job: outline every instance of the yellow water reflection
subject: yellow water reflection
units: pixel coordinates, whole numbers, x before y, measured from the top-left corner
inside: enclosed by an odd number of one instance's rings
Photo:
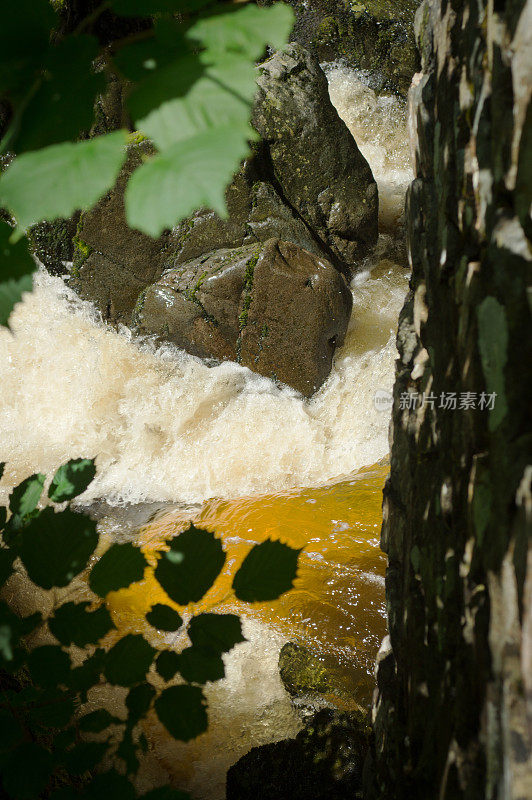
[[[376,465],[340,482],[320,488],[295,490],[273,495],[232,500],[211,500],[193,512],[177,508],[160,514],[140,530],[138,536],[153,566],[157,549],[187,526],[189,522],[215,532],[223,541],[227,556],[224,571],[202,601],[184,610],[194,613],[205,610],[234,611],[267,623],[285,638],[305,644],[338,672],[347,689],[360,702],[368,702],[371,693],[373,664],[384,629],[384,582],[385,558],[379,548],[382,488],[388,469],[386,465]],[[304,548],[300,558],[300,570],[293,590],[274,602],[249,605],[237,601],[231,591],[232,576],[251,547],[268,538],[278,539],[294,547]],[[108,602],[120,633],[145,630],[144,615],[154,603],[163,601],[183,610],[170,601],[155,579],[151,568],[143,581],[108,597]],[[183,646],[177,639],[174,646]]]

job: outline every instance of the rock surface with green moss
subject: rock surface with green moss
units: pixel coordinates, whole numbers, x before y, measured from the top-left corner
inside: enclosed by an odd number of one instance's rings
[[[318,240],[331,261],[342,271],[351,272],[377,241],[378,190],[369,166],[359,150],[353,137],[330,101],[327,80],[315,57],[298,44],[291,44],[259,65],[258,88],[252,121],[268,148],[275,180],[281,188],[284,199]]]
[[[155,334],[159,340],[171,342],[199,357],[234,360],[258,373],[291,386],[306,396],[312,395],[324,382],[330,371],[335,348],[344,341],[352,305],[351,294],[343,277],[331,264],[289,242],[271,239],[265,243],[246,245],[239,248],[218,250],[168,271],[142,294],[135,313],[138,330],[144,334]]]
[[[395,91],[405,97],[418,64],[418,57],[414,40],[413,23],[419,0],[323,0],[289,0],[296,12],[296,22],[292,38],[311,50],[322,62],[341,61],[352,67],[370,71],[375,90]]]

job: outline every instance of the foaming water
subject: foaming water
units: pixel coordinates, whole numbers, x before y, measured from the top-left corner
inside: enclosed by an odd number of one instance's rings
[[[413,178],[407,132],[407,118],[406,103],[395,95],[377,95],[368,85],[368,76],[364,73],[337,62],[323,65],[329,82],[329,94],[333,104],[353,135],[360,150],[370,165],[379,188],[379,226],[381,231],[395,229],[403,213],[405,192]]]
[[[127,331],[118,332],[99,323],[92,306],[79,300],[59,279],[40,273],[35,288],[14,311],[11,320],[12,333],[4,329],[0,333],[0,433],[4,461],[8,462],[3,484],[7,487],[34,471],[49,473],[72,456],[97,456],[98,475],[83,500],[105,497],[110,502],[178,501],[199,503],[211,497],[232,497],[283,490],[296,486],[314,486],[372,463],[387,454],[388,415],[374,409],[373,398],[376,388],[391,389],[395,354],[394,331],[405,288],[404,270],[385,262],[353,286],[354,311],[344,347],[338,351],[329,380],[310,401],[229,361],[210,368],[198,359],[172,347],[155,348],[148,342],[135,342]]]

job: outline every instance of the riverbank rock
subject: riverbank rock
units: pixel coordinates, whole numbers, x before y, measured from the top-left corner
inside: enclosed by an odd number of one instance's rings
[[[234,249],[222,249],[167,272],[139,298],[134,319],[140,333],[155,334],[160,340],[169,341],[197,356],[222,360],[233,360],[263,375],[291,386],[308,397],[324,382],[330,371],[335,348],[343,342],[352,306],[351,294],[342,275],[327,262],[291,243],[272,238],[264,244],[254,244]]]
[[[359,716],[325,709],[317,713],[296,738],[254,748],[228,770],[226,800],[304,800],[342,800],[361,797],[362,775],[363,766],[370,740],[368,729]]]
[[[145,287],[158,279],[162,273],[168,236],[164,235],[155,239],[130,228],[125,219],[124,192],[127,181],[133,171],[142,161],[143,156],[152,152],[152,146],[146,141],[129,146],[127,159],[113,188],[98,203],[93,209],[81,215],[74,240],[73,264],[70,284],[82,298],[94,302],[106,322],[130,324],[131,314],[139,294]]]
[[[275,179],[282,189],[283,198],[320,241],[337,267],[349,273],[377,241],[378,193],[370,168],[345,124],[330,101],[327,80],[316,59],[299,44],[291,44],[259,65],[258,89],[252,119],[253,125],[267,144]]]
[[[370,71],[374,88],[378,91],[393,91],[406,97],[412,76],[418,67],[418,57],[415,44],[413,26],[415,12],[420,0],[364,0],[358,3],[347,0],[313,0],[311,4],[305,0],[289,0],[297,14],[292,38],[312,51],[322,62],[341,61],[351,67]]]

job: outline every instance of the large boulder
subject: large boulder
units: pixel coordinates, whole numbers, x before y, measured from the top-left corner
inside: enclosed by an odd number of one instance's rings
[[[324,383],[330,371],[335,348],[343,342],[352,306],[352,298],[343,276],[328,262],[291,243],[270,238],[265,244],[254,244],[232,249],[222,249],[166,272],[160,280],[142,293],[136,308],[135,319],[139,331],[173,343],[197,356],[222,360],[234,360],[261,374],[291,386],[308,397]]]
[[[365,720],[358,714],[348,714],[325,708],[316,714],[295,739],[281,741],[254,748],[229,769],[227,776],[226,791],[226,800],[343,800],[361,798],[364,761],[369,748],[370,736]]]
[[[268,146],[275,179],[281,188],[284,199],[318,239],[337,267],[349,272],[376,242],[378,233],[378,191],[370,167],[360,152],[353,137],[330,101],[327,80],[316,58],[298,44],[291,44],[283,51],[278,51],[259,66],[258,89],[253,115],[254,126]]]

